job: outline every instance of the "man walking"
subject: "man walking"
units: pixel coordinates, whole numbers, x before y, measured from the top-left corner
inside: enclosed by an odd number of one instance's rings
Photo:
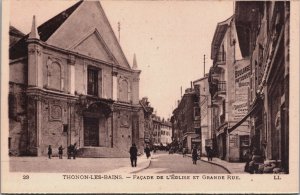
[[[194,146],[192,150],[192,154],[193,164],[197,165],[196,164],[198,156],[198,152],[195,146]]]
[[[149,145],[147,145],[144,151],[145,151],[147,159],[151,156],[150,152],[150,148],[147,146]]]
[[[131,147],[130,148],[130,152],[129,150],[130,155],[131,165],[132,167],[136,167],[137,163],[137,148],[135,144],[133,143]]]

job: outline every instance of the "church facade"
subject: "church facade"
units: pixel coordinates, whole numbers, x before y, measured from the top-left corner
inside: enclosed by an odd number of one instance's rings
[[[144,117],[142,109],[139,103],[139,78],[141,71],[137,69],[136,59],[131,67],[126,58],[99,1],[80,1],[37,27],[34,16],[33,19],[31,32],[10,47],[9,55],[10,59],[9,98],[9,151],[11,155],[25,155],[42,156],[47,154],[47,149],[50,144],[55,154],[56,149],[61,145],[66,149],[68,145],[76,143],[79,149],[78,155],[84,157],[124,157],[129,155],[128,150],[133,143],[137,144],[139,150],[143,152],[144,138]]]

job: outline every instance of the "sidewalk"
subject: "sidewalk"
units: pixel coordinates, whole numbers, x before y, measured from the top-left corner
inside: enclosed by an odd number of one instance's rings
[[[205,157],[202,157],[201,160],[208,163],[215,164],[224,168],[230,173],[236,174],[234,173],[241,174],[249,174],[246,172],[244,172],[245,163],[237,162],[230,162],[216,158],[216,157],[211,160],[213,161],[207,161],[209,160]]]
[[[213,161],[208,161],[207,157],[201,157],[201,161],[208,163],[210,163],[221,167],[228,171],[228,173],[237,174],[249,174],[246,172],[244,172],[244,169],[245,163],[237,162],[230,162],[216,158],[216,157],[211,160]],[[191,154],[186,154],[190,157],[191,157]]]

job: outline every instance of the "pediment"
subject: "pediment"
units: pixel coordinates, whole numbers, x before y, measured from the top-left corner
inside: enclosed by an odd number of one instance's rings
[[[97,29],[94,29],[85,35],[72,46],[69,49],[75,52],[94,58],[104,61],[109,62],[116,62],[116,60],[104,41]]]

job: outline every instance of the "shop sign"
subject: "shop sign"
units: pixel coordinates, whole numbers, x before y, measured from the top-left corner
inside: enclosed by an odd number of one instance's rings
[[[241,60],[236,63],[235,68],[235,74],[234,72],[235,78],[235,101],[232,105],[233,111],[232,110],[233,118],[236,122],[237,121],[241,120],[243,117],[247,115],[248,111],[248,89],[250,85],[251,70],[251,66],[248,60]]]
[[[237,101],[239,102],[235,102],[231,105],[233,106],[233,110],[234,120],[239,120],[243,118],[243,117],[247,115],[248,111],[248,102],[246,101]]]

